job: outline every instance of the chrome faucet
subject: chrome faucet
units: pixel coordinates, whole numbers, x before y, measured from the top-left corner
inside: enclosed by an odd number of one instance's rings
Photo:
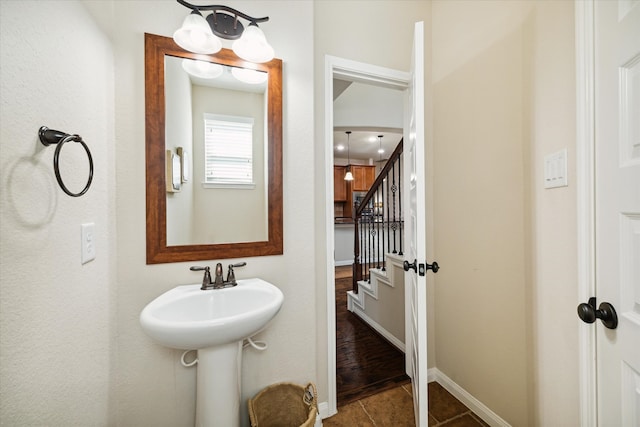
[[[209,266],[202,267],[198,266],[189,267],[191,271],[204,271],[204,274],[202,282],[201,290],[222,289],[228,287],[232,287],[237,285],[234,272],[234,267],[241,267],[246,265],[246,262],[242,262],[235,264],[230,264],[228,267],[227,279],[223,280],[223,268],[221,263],[217,263],[214,272],[214,279],[212,280],[211,274]]]

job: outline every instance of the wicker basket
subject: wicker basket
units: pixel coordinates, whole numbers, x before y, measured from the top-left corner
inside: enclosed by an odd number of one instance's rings
[[[252,427],[314,427],[317,411],[317,392],[314,384],[310,383],[305,387],[292,383],[278,383],[265,388],[248,401],[250,419]]]

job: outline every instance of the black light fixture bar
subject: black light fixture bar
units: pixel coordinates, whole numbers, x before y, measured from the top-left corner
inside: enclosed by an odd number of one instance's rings
[[[267,22],[270,17],[255,18],[230,7],[223,5],[208,5],[200,6],[191,4],[184,0],[177,0],[178,3],[188,8],[198,12],[203,11],[212,11],[213,13],[205,18],[210,25],[214,34],[225,39],[234,40],[239,38],[244,30],[243,24],[239,22],[237,18],[240,17],[249,21],[253,24]],[[234,19],[231,19],[231,16],[225,13],[218,13],[218,11],[223,11],[234,15]]]

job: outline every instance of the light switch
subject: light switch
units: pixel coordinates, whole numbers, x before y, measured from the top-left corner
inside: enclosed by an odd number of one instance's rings
[[[558,152],[545,156],[544,161],[544,188],[549,189],[559,187],[568,186],[567,173],[567,148]]]
[[[95,240],[95,223],[86,223],[81,225],[81,237],[82,259],[82,264],[84,264],[95,259],[96,255]]]

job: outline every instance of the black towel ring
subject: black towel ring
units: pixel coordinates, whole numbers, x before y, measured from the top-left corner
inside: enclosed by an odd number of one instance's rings
[[[54,170],[57,181],[63,191],[68,195],[74,197],[78,197],[84,195],[88,190],[92,182],[93,176],[93,162],[91,152],[86,144],[78,134],[69,134],[42,126],[39,130],[39,138],[42,144],[46,146],[53,144],[57,144],[54,156]],[[65,185],[62,179],[59,169],[59,155],[63,145],[71,141],[77,142],[82,145],[87,154],[90,168],[88,180],[83,190],[78,193],[72,193]]]

